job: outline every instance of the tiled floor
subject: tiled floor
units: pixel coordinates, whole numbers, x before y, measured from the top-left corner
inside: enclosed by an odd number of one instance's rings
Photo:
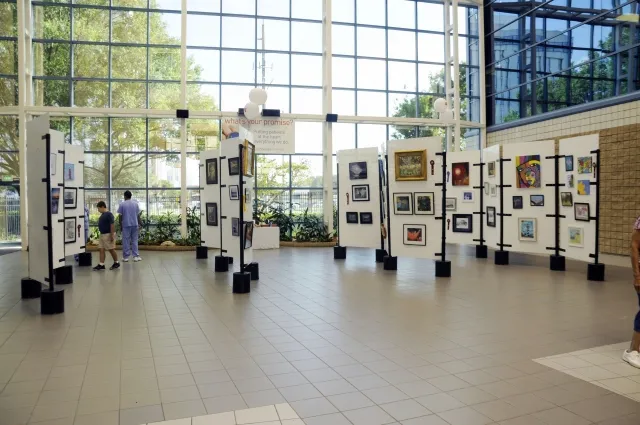
[[[213,273],[213,258],[196,262],[194,252],[147,254],[142,263],[124,265],[120,271],[99,273],[77,269],[75,283],[66,288],[67,313],[53,317],[39,316],[39,300],[21,301],[19,280],[26,272],[26,256],[21,252],[0,257],[0,425],[138,425],[288,403],[306,425],[371,425],[392,423],[407,425],[583,425],[639,425],[640,403],[531,360],[627,341],[637,305],[627,270],[609,268],[607,283],[587,283],[584,272],[552,273],[544,267],[495,266],[490,262],[462,256],[453,257],[453,278],[436,281],[433,262],[400,258],[398,272],[387,272],[373,262],[373,251],[349,249],[347,261],[334,262],[331,249],[283,249],[256,253],[261,279],[248,295],[233,295],[230,288],[231,274]],[[609,367],[624,367],[620,360],[613,358]],[[254,419],[279,423],[280,417]]]

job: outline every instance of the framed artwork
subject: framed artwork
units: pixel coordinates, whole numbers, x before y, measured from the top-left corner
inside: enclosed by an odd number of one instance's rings
[[[586,203],[575,203],[574,206],[574,217],[576,221],[582,221],[589,222],[590,220],[590,204]]]
[[[573,247],[577,247],[581,248],[584,247],[584,230],[582,227],[568,226],[568,245]]]
[[[412,206],[412,193],[393,193],[394,207],[394,215],[413,215]]]
[[[491,197],[497,197],[497,185],[492,184],[491,186],[490,184],[490,193]]]
[[[386,219],[387,213],[387,209],[385,197],[385,193],[386,192],[382,191],[380,193],[381,206],[382,214],[382,218],[383,220]]]
[[[565,158],[565,170],[566,172],[570,172],[574,171],[574,159],[573,155],[566,155]]]
[[[239,218],[232,218],[232,236],[239,236]]]
[[[581,195],[586,196],[590,195],[590,180],[578,180],[577,187],[577,191],[578,195]]]
[[[530,155],[528,156],[519,156],[515,158],[516,172],[516,187],[525,189],[532,188],[541,188],[541,164],[540,155]]]
[[[457,209],[457,198],[446,198],[445,203],[446,211],[456,211]]]
[[[575,179],[573,174],[571,174],[566,176],[567,183],[567,187],[570,188],[574,188],[575,183]]]
[[[540,207],[544,206],[544,195],[531,195],[530,198],[530,205],[536,207]]]
[[[361,162],[355,162],[349,163],[349,179],[352,180],[367,179],[368,175],[367,170],[367,162],[363,161]]]
[[[244,200],[245,204],[251,204],[252,202],[252,189],[245,187],[244,190],[245,194],[244,195]]]
[[[252,242],[254,223],[252,222],[246,222],[244,225],[244,249],[247,249],[252,247]]]
[[[255,173],[255,145],[245,139],[244,144],[244,148],[243,161],[244,159],[243,168],[243,175],[247,177],[253,177]]]
[[[518,218],[519,241],[528,241],[533,242],[537,241],[537,222],[535,218]]]
[[[561,192],[561,205],[564,207],[569,207],[573,206],[573,202],[572,193],[570,192]]]
[[[212,159],[207,159],[205,163],[206,179],[206,184],[210,185],[214,184],[218,184],[218,161],[217,157]]]
[[[77,206],[77,188],[64,188],[64,209],[75,209]]]
[[[493,161],[491,161],[487,163],[488,177],[492,177],[491,178],[496,176],[496,163]]]
[[[418,224],[405,224],[403,234],[404,232],[403,241],[403,245],[422,246],[426,246],[426,225]]]
[[[74,181],[75,179],[75,164],[71,163],[65,163],[64,166],[64,181]]]
[[[52,188],[51,191],[51,214],[58,214],[59,209],[60,189],[61,188]]]
[[[513,209],[523,209],[523,197],[521,196],[513,196],[512,200],[513,204]]]
[[[240,171],[239,157],[234,157],[236,158],[228,158],[228,163],[229,175],[232,176],[239,175]]]
[[[578,159],[577,170],[578,174],[591,174],[593,170],[593,163],[592,158],[593,157],[590,156],[586,157],[578,157]]]
[[[207,203],[205,204],[206,214],[206,222],[207,226],[218,226],[218,208],[217,203]]]
[[[357,212],[346,212],[346,220],[347,224],[358,224],[359,222],[358,216],[359,217]]]
[[[487,207],[487,226],[490,227],[496,227],[496,208],[494,207]]]
[[[370,185],[366,184],[364,185],[353,185],[352,188],[352,198],[354,202],[359,201],[370,201],[369,186]]]
[[[395,177],[396,181],[410,181],[427,180],[427,150],[408,150],[406,151],[395,151]]]
[[[371,212],[360,212],[360,224],[373,224],[373,216]]]
[[[56,175],[57,169],[57,154],[53,153],[51,153],[50,156],[50,175]]]
[[[435,215],[434,192],[418,192],[413,194],[414,204],[414,213],[417,215]]]
[[[239,200],[239,186],[237,185],[230,185],[229,188],[229,192],[230,200]]]
[[[452,175],[453,177],[452,182],[453,186],[469,186],[470,182],[469,169],[469,162],[464,162],[460,163],[452,163]]]
[[[484,192],[486,196],[489,196],[490,194],[490,184],[487,182],[485,182],[484,185]]]
[[[385,168],[385,164],[383,160],[378,160],[379,170],[380,180],[382,188],[383,187],[387,185],[386,178]]]
[[[67,244],[76,242],[76,218],[75,217],[71,218],[64,218],[64,243]]]
[[[453,232],[458,233],[473,233],[473,214],[453,214]]]
[[[472,191],[464,191],[463,194],[462,202],[467,203],[473,203],[474,201],[474,192]]]

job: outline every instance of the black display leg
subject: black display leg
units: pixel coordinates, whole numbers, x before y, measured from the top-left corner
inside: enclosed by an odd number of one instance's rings
[[[477,245],[476,248],[476,258],[479,259],[484,259],[488,258],[488,247],[485,245]]]
[[[376,263],[383,263],[384,259],[384,257],[388,255],[387,251],[383,249],[376,249],[375,255],[375,259]]]
[[[229,265],[233,265],[234,264],[234,260],[233,257],[225,257],[228,259],[228,263]]]
[[[558,255],[551,255],[550,258],[550,270],[555,271],[565,271],[566,269],[566,259],[564,256]]]
[[[509,265],[509,251],[496,251],[495,254],[495,265]]]
[[[443,261],[440,260],[436,261],[436,269],[435,273],[436,277],[451,277],[451,261]]]
[[[334,249],[334,259],[346,259],[347,252],[347,248],[345,247],[339,246],[335,246]]]
[[[251,273],[247,272],[234,272],[233,275],[233,293],[240,294],[245,294],[250,292]]]
[[[87,252],[83,253],[79,253],[79,264],[77,264],[81,267],[91,267],[92,265],[92,256],[91,252]]]
[[[227,272],[229,269],[229,257],[220,256],[216,256],[215,259],[215,272]]]
[[[245,266],[245,271],[249,273],[250,273],[252,282],[254,280],[259,280],[259,265],[257,262],[253,262]]]
[[[64,289],[59,288],[55,288],[53,292],[47,289],[42,291],[40,296],[41,300],[41,315],[51,315],[64,313],[65,308],[64,295]]]
[[[605,264],[600,263],[596,264],[588,264],[588,281],[596,281],[600,282],[605,280]]]
[[[35,280],[28,278],[21,278],[21,299],[32,299],[39,298],[41,293],[42,287],[41,283]]]
[[[69,284],[73,283],[73,271],[71,265],[66,265],[61,267],[54,270],[55,285],[62,284]]]
[[[397,257],[387,256],[383,257],[384,270],[397,270]]]
[[[197,247],[196,248],[196,259],[207,259],[208,257],[208,248],[204,246],[199,246]]]

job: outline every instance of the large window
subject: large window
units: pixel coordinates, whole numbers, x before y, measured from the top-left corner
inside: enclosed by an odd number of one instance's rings
[[[15,0],[10,1],[0,0],[0,107],[17,105],[18,89],[18,85],[17,76],[18,72],[17,49],[17,12]]]

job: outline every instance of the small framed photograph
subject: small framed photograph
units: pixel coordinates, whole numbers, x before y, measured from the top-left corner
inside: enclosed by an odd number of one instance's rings
[[[487,163],[488,177],[495,177],[496,175],[496,163],[493,161],[491,161]]]
[[[435,215],[434,192],[418,192],[413,194],[414,202],[414,213],[417,215]]]
[[[593,160],[591,156],[587,156],[589,157],[578,157],[578,165],[577,170],[578,174],[591,174],[593,169]]]
[[[228,158],[228,163],[229,175],[232,176],[239,175],[240,173],[240,162],[238,157],[234,157],[236,158]]]
[[[239,236],[239,225],[240,223],[239,218],[232,218],[232,236]]]
[[[577,191],[578,195],[585,196],[587,196],[591,194],[590,187],[590,180],[578,180],[577,187]]]
[[[218,226],[218,208],[217,203],[207,203],[205,204],[206,212],[206,220],[207,226]]]
[[[582,227],[568,226],[568,235],[569,239],[568,244],[573,247],[584,248],[584,230]]]
[[[206,185],[218,184],[218,158],[213,158],[211,159],[207,159],[205,163],[206,167],[205,166],[206,176]]]
[[[490,193],[491,197],[497,197],[497,191],[498,193],[497,186],[498,185],[493,184],[491,185],[490,186]]]
[[[244,140],[244,148],[243,161],[244,159],[243,168],[243,175],[247,177],[253,177],[255,173],[255,145],[247,140]]]
[[[484,185],[484,194],[487,196],[491,195],[490,194],[490,184],[487,182],[485,182]]]
[[[586,203],[575,203],[574,206],[574,213],[575,217],[574,217],[576,221],[582,221],[589,222],[590,220],[590,204]]]
[[[346,220],[347,224],[358,224],[359,222],[359,217],[357,212],[346,212]]]
[[[537,242],[537,222],[535,218],[518,218],[519,241],[524,241]]]
[[[373,224],[373,214],[370,212],[361,212],[359,213],[360,217],[360,224]]]
[[[64,191],[64,209],[75,209],[77,206],[77,188],[66,188],[65,186]]]
[[[487,207],[487,212],[486,210],[487,216],[487,226],[490,227],[496,227],[496,208],[494,207]]]
[[[244,225],[244,249],[248,249],[252,247],[252,242],[254,223],[252,222],[246,222]]]
[[[513,196],[512,200],[513,204],[513,209],[523,209],[523,197],[521,196]]]
[[[566,172],[570,172],[574,171],[574,159],[573,155],[566,155],[565,158],[565,170]]]
[[[457,198],[446,198],[445,202],[446,210],[447,211],[456,211],[457,209]]]
[[[352,198],[354,202],[361,201],[370,201],[369,186],[368,184],[363,184],[365,185],[353,185],[352,188]]]
[[[453,214],[453,232],[458,233],[473,233],[473,214]]]
[[[561,192],[561,205],[564,207],[569,207],[573,206],[572,192]]]
[[[75,164],[71,163],[65,163],[64,166],[64,181],[74,181],[75,179]]]
[[[399,215],[413,215],[412,206],[412,193],[393,193],[394,207],[394,214]]]
[[[530,205],[536,207],[543,207],[544,205],[544,195],[531,195],[530,198]]]
[[[367,164],[366,160],[361,162],[355,162],[349,163],[349,176],[350,180],[367,179],[368,175],[367,170]]]
[[[426,246],[426,225],[418,224],[404,224],[404,229],[403,245]]]
[[[75,217],[71,218],[64,218],[64,244],[76,243],[76,218]],[[78,231],[79,233],[79,228]]]
[[[237,185],[230,185],[229,188],[229,192],[230,200],[239,200],[239,186]]]
[[[574,188],[575,184],[575,178],[573,174],[570,174],[566,176],[567,186],[569,188]]]
[[[462,202],[465,203],[473,203],[474,201],[474,192],[472,191],[466,191],[464,192],[463,193],[463,197]]]

